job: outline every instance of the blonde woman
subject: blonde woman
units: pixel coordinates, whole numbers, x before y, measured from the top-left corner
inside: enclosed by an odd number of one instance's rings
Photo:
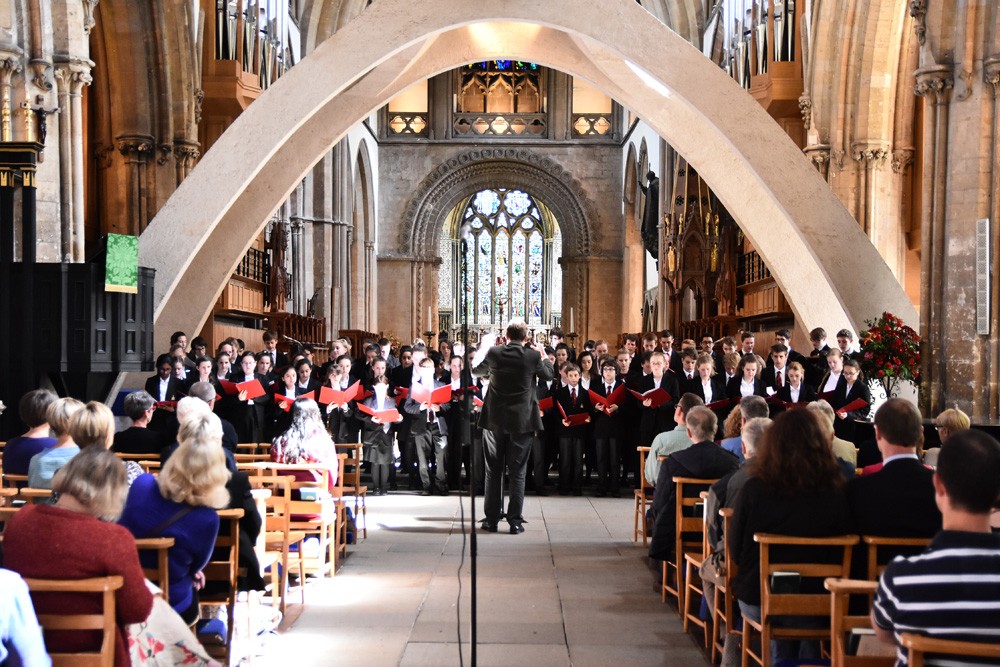
[[[220,522],[215,509],[226,507],[230,500],[226,485],[230,476],[221,444],[222,428],[218,417],[210,413],[194,414],[182,424],[179,434],[180,445],[164,466],[159,476],[145,474],[136,479],[130,490],[120,522],[137,538],[158,537],[174,537],[175,545],[169,552],[169,594],[171,606],[189,625],[198,618],[198,592],[204,585],[203,569],[211,557]]]
[[[944,443],[950,436],[958,431],[970,428],[971,422],[967,414],[956,408],[950,408],[945,410],[936,417],[934,421],[938,436],[941,443]],[[924,452],[923,461],[928,466],[936,467],[941,446],[928,449]]]
[[[79,579],[118,575],[124,578],[124,586],[116,592],[116,615],[118,624],[116,633],[115,664],[120,667],[130,665],[125,625],[145,621],[149,615],[153,604],[152,593],[147,589],[132,535],[125,529],[113,523],[121,513],[127,490],[125,467],[114,454],[98,446],[84,449],[64,465],[53,480],[53,487],[60,497],[54,505],[27,505],[13,516],[4,534],[4,565],[25,577],[48,579]],[[100,601],[76,595],[47,594],[34,600],[38,613],[99,613]],[[45,633],[48,650],[71,653],[96,649],[93,638],[85,633]]]
[[[56,446],[44,450],[31,458],[28,469],[29,485],[34,488],[52,488],[52,479],[59,470],[81,450],[70,433],[70,424],[74,414],[85,406],[82,402],[67,396],[56,400],[48,407],[46,415],[48,423],[56,439]]]

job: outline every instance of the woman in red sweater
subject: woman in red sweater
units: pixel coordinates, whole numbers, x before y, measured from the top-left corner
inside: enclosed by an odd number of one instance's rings
[[[123,577],[124,586],[116,592],[117,629],[115,651],[115,666],[127,667],[130,662],[125,625],[146,620],[152,608],[153,597],[146,585],[133,537],[127,529],[114,523],[122,511],[127,490],[125,466],[114,454],[98,446],[84,449],[63,467],[52,481],[59,498],[55,505],[29,505],[18,511],[11,520],[4,534],[4,565],[26,578],[53,579],[79,579],[118,575]],[[33,594],[37,613],[99,613],[102,604],[96,596],[83,594]],[[46,645],[50,652],[73,652],[98,650],[101,635],[97,632],[45,632]]]

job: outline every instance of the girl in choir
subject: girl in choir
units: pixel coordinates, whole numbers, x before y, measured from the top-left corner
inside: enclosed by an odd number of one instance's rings
[[[833,348],[828,351],[826,358],[828,370],[823,376],[819,384],[817,392],[821,398],[827,398],[822,394],[828,394],[831,398],[845,382],[843,375],[844,361],[842,352],[839,349]]]
[[[589,351],[585,351],[578,354],[577,362],[580,369],[580,384],[586,392],[589,390],[592,383],[600,383],[601,377],[598,373],[595,367],[593,353]]]
[[[738,367],[736,376],[730,380],[727,386],[727,398],[741,398],[746,396],[755,395],[765,397],[766,393],[763,383],[758,377],[762,366],[757,355],[747,354],[741,360]]]
[[[783,386],[777,390],[776,397],[785,403],[808,403],[813,401],[817,398],[815,390],[804,382],[805,372],[803,366],[797,361],[788,364],[787,374],[788,382]]]
[[[594,360],[593,353],[589,351],[583,351],[577,357],[577,364],[580,369],[580,378],[579,385],[584,393],[589,392],[591,385],[599,385],[601,380],[594,367]],[[584,439],[584,462],[585,466],[584,475],[585,481],[589,485],[593,474],[597,469],[597,462],[596,444],[593,434],[593,424],[587,424]]]
[[[265,389],[269,388],[274,382],[276,378],[272,364],[273,360],[270,354],[266,352],[262,352],[257,354],[256,358],[258,375],[262,376],[262,384]]]
[[[393,439],[395,432],[394,423],[382,422],[378,417],[359,412],[363,425],[363,441],[365,445],[365,459],[370,463],[375,495],[386,495],[389,488],[389,474],[394,462],[393,447]],[[389,385],[388,378],[383,374],[374,378],[373,395],[363,401],[364,405],[376,411],[395,409],[395,400],[388,395]],[[403,421],[403,417],[399,413],[395,423]]]
[[[261,442],[263,435],[265,402],[269,397],[265,394],[256,398],[248,398],[247,390],[241,390],[236,397],[236,401],[231,404],[230,420],[237,431],[238,442],[245,443],[252,443]],[[245,352],[238,358],[239,368],[231,373],[230,381],[236,383],[248,382],[256,380],[264,387],[266,379],[256,373],[257,363],[255,355],[251,352]]]
[[[287,366],[280,378],[273,385],[270,400],[267,438],[271,440],[286,431],[291,423],[291,407],[296,398],[296,381],[297,377],[293,367]],[[288,411],[283,408],[282,404],[288,407]]]
[[[868,418],[870,412],[871,394],[858,363],[855,359],[849,357],[843,360],[842,377],[844,381],[840,383],[831,402],[837,418],[834,423],[835,436],[851,442],[855,441],[856,420],[863,420]],[[863,406],[848,412],[842,409],[858,399],[864,402]]]
[[[714,361],[710,354],[702,353],[697,357],[696,368],[697,374],[694,385],[695,393],[701,397],[706,405],[726,398],[726,388],[720,377],[715,374]]]

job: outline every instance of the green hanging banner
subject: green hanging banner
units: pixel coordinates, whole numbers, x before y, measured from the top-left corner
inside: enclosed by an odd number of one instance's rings
[[[134,294],[138,292],[137,278],[138,274],[138,238],[134,236],[107,234],[105,292],[129,293]]]

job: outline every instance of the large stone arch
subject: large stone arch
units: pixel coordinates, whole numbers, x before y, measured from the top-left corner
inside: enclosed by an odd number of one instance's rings
[[[445,217],[459,202],[481,190],[489,188],[521,189],[540,199],[552,211],[562,230],[564,256],[587,256],[600,245],[590,223],[597,217],[593,205],[578,182],[557,162],[526,149],[497,147],[484,147],[470,150],[448,159],[424,178],[409,201],[403,218],[406,223],[400,226],[399,246],[401,254],[429,260],[437,257],[439,237]]]
[[[270,88],[229,128],[167,203],[140,239],[140,262],[157,270],[155,315],[158,347],[165,346],[167,331],[200,330],[227,278],[266,219],[316,161],[359,120],[413,83],[474,60],[517,57],[583,77],[637,113],[699,171],[767,261],[803,327],[858,325],[886,308],[914,322],[916,311],[886,265],[817,172],[759,105],[708,59],[630,0],[555,1],[513,0],[502,3],[461,3],[462,13],[455,13],[455,0],[430,0],[414,5],[404,0],[380,0],[318,47]]]
[[[375,177],[366,140],[362,139],[359,143],[354,166],[353,191],[353,250],[352,255],[354,274],[351,288],[352,316],[356,320],[351,322],[353,327],[368,331],[377,331],[377,321],[375,303],[368,295],[377,283],[375,197],[373,183]]]

